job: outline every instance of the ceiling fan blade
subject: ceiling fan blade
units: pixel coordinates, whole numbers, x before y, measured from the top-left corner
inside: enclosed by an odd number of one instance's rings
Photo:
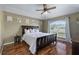
[[[35,10],[38,11],[43,11],[43,9],[38,9],[40,10]]]
[[[47,8],[47,10],[56,9],[56,7],[50,7],[52,8]]]
[[[49,11],[46,12],[51,13]]]
[[[41,14],[43,14],[45,12],[43,11]]]

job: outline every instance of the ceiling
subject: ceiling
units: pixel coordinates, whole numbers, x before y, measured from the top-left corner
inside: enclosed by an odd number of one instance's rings
[[[79,12],[79,4],[48,4],[48,7],[56,6],[56,9],[51,10],[48,12],[51,12],[46,15],[41,15],[41,11],[35,11],[38,9],[42,9],[42,7],[43,9],[42,4],[9,4],[11,5],[7,4],[2,4],[4,5],[0,5],[0,9],[2,9],[2,10],[14,13],[22,15],[31,17],[39,19],[49,19],[55,17],[66,15],[74,13]]]

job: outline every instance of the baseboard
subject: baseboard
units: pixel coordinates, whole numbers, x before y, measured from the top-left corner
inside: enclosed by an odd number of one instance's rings
[[[11,42],[3,44],[4,45],[6,45],[14,43],[15,42]]]

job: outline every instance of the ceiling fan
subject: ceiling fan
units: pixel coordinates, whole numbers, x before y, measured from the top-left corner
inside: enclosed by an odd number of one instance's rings
[[[47,5],[48,4],[43,4],[43,9],[35,10],[38,11],[44,11],[40,14],[46,13],[44,12],[47,12],[52,9],[56,9],[56,6],[48,8]]]

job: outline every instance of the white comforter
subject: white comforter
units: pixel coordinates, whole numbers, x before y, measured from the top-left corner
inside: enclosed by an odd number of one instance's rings
[[[31,54],[35,54],[36,50],[36,40],[39,36],[40,37],[48,35],[51,35],[48,33],[36,32],[34,33],[28,33],[24,34],[22,38],[30,47],[29,50],[33,53]]]

